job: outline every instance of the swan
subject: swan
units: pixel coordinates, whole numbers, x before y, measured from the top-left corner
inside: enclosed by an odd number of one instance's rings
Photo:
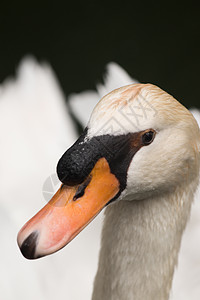
[[[164,300],[169,299],[175,267],[177,264],[182,235],[188,221],[193,200],[199,184],[200,138],[199,126],[191,113],[170,95],[152,84],[132,84],[115,90],[102,98],[93,111],[87,127],[75,144],[67,150],[58,162],[57,170],[59,178],[63,183],[50,202],[23,226],[18,235],[18,244],[25,258],[34,259],[56,252],[67,244],[106,206],[105,218],[103,227],[98,269],[94,283],[93,300],[106,299],[159,299]]]

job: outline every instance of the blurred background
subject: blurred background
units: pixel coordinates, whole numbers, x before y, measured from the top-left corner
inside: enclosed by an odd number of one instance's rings
[[[133,77],[142,82],[150,82],[158,85],[172,94],[188,107],[199,106],[199,80],[200,54],[199,32],[200,28],[199,5],[192,2],[173,3],[158,1],[113,1],[106,2],[84,1],[67,1],[60,2],[38,1],[1,1],[0,18],[0,83],[9,75],[13,74],[19,62],[25,54],[32,54],[40,60],[46,60],[51,64],[56,73],[66,95],[72,92],[78,92],[95,87],[95,83],[102,80],[102,75],[106,64],[111,61],[117,62]]]
[[[76,139],[86,124],[93,106],[105,93],[118,86],[133,82],[133,78],[141,82],[153,83],[170,93],[188,108],[200,108],[199,93],[200,46],[199,39],[200,25],[199,6],[190,3],[148,2],[140,1],[110,1],[106,3],[91,1],[52,2],[36,1],[1,1],[0,8],[0,220],[1,236],[0,259],[0,299],[7,300],[18,299],[41,300],[66,299],[70,300],[91,299],[93,280],[96,273],[103,215],[98,216],[72,243],[54,255],[35,261],[28,261],[23,258],[16,243],[17,232],[26,221],[41,208],[59,187],[59,183],[55,176],[55,171],[58,159]],[[189,229],[190,249],[196,249],[196,254],[189,255],[184,272],[178,275],[177,287],[174,291],[175,299],[199,299],[200,270],[195,267],[200,265],[199,250],[196,241],[200,239],[200,226],[194,238]],[[192,287],[188,293],[179,286]],[[195,116],[200,119],[197,111]],[[186,247],[189,240],[185,239]]]

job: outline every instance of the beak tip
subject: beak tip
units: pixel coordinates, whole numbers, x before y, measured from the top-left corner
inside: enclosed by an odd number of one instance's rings
[[[35,255],[36,253],[37,242],[38,236],[39,235],[38,231],[33,231],[23,242],[21,245],[19,245],[21,252],[24,257],[28,259],[35,259],[39,257]]]

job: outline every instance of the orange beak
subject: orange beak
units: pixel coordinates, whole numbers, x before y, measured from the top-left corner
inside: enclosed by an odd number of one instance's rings
[[[110,200],[116,196],[120,188],[118,179],[111,172],[108,163],[105,158],[101,158],[96,164],[90,174],[85,183],[71,187],[64,185],[63,184],[50,201],[33,217],[23,226],[18,235],[17,241],[23,255],[29,259],[34,259],[56,252],[70,242],[87,224],[91,222],[95,216],[99,213]]]

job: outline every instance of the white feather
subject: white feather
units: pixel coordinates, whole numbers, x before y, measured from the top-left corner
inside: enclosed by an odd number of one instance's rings
[[[181,249],[180,249],[178,265],[174,276],[171,297],[172,300],[187,300],[189,299],[194,300],[198,300],[200,297],[200,186],[196,194],[194,202],[192,206],[190,219],[188,223],[185,231],[182,238]],[[200,111],[196,109],[191,110],[200,127]]]
[[[81,123],[84,128],[87,124],[93,109],[100,99],[107,94],[113,90],[125,85],[134,83],[138,83],[138,81],[130,77],[126,71],[117,64],[111,61],[106,68],[106,73],[104,77],[104,84],[98,83],[96,91],[85,91],[81,93],[73,94],[69,95],[69,103],[73,112]]]
[[[43,184],[48,177],[54,173],[59,158],[76,139],[77,135],[73,124],[64,101],[64,96],[53,72],[48,64],[38,64],[33,58],[26,58],[21,64],[18,70],[16,78],[6,80],[0,87],[0,138],[1,142],[0,157],[0,213],[1,241],[0,254],[1,260],[0,267],[0,298],[6,300],[21,299],[60,300],[64,298],[77,300],[82,298],[89,299],[92,292],[92,284],[97,266],[100,237],[100,231],[101,217],[88,227],[65,249],[47,259],[43,259],[36,261],[29,261],[23,258],[16,243],[17,234],[22,225],[46,203],[42,193]],[[60,185],[52,186],[54,192]],[[79,282],[79,288],[76,287]]]

